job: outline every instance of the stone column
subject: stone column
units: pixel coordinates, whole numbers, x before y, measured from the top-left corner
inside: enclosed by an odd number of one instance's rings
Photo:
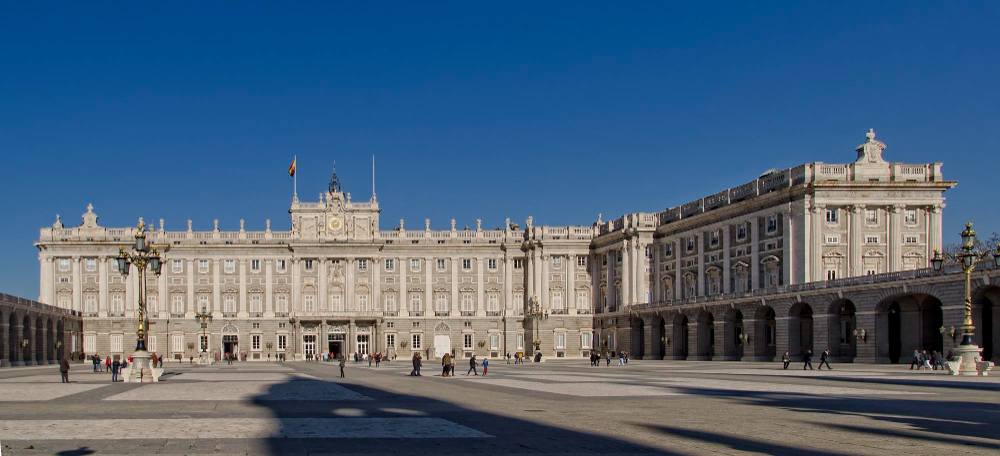
[[[239,295],[237,303],[237,312],[238,318],[244,319],[249,317],[249,310],[247,294],[247,274],[246,276],[247,261],[244,257],[238,260],[239,276]]]
[[[756,290],[760,288],[760,217],[751,217],[749,220],[751,224],[750,237],[751,235],[751,255],[750,290]]]
[[[790,206],[788,211],[782,214],[782,235],[780,240],[782,248],[781,275],[777,285],[787,285],[796,283],[793,276],[794,272],[792,262],[794,251],[796,247],[794,240],[794,229],[793,218],[795,215],[795,209]]]
[[[136,293],[135,288],[138,283],[138,269],[135,264],[129,265],[129,275],[124,278],[125,284],[125,294],[123,310],[125,317],[129,318],[135,316],[133,313],[137,307],[136,298]]]
[[[455,258],[452,258],[451,263],[451,279],[449,311],[449,315],[452,317],[456,317],[461,315],[460,310],[460,301],[458,283],[458,279],[459,259]]]
[[[54,301],[54,259],[50,256],[45,256],[41,264],[40,289],[40,302],[51,305],[55,304]]]
[[[731,264],[731,253],[730,226],[725,224],[722,228],[722,241],[723,253],[722,257],[723,261],[722,281],[723,279],[722,290],[723,293],[729,293],[732,291],[731,278],[732,265]]]
[[[353,311],[357,310],[357,306],[355,300],[356,283],[355,272],[356,263],[354,257],[348,257],[344,259],[346,276],[345,285],[346,304],[345,309],[349,311]]]
[[[371,259],[372,267],[372,298],[371,309],[376,311],[380,310],[384,311],[384,303],[382,302],[381,277],[381,270],[384,266],[384,263],[380,257],[375,256]]]
[[[887,335],[888,329],[887,318],[882,320],[885,322],[884,327],[877,326],[876,315],[876,311],[858,311],[855,315],[857,330],[865,330],[865,338],[861,340],[856,340],[856,353],[855,362],[875,363],[883,360],[877,359],[878,347],[884,345],[886,354],[884,362],[888,362],[888,344]],[[901,360],[906,358],[907,353],[901,353]],[[849,337],[858,337],[849,333]],[[884,335],[879,338],[878,335]]]
[[[426,317],[431,317],[434,315],[433,300],[433,281],[432,270],[437,266],[433,264],[433,257],[428,256],[424,258],[425,281],[424,315]]]
[[[653,343],[659,343],[659,341],[653,341],[652,333],[653,331],[653,326],[646,321],[652,321],[652,316],[648,316],[643,319],[643,338],[642,342],[643,346],[643,355],[642,359],[658,359],[654,354]]]
[[[328,259],[324,257],[320,257],[318,260],[318,276],[317,280],[318,284],[317,309],[330,310],[328,306],[328,294],[327,290],[328,282],[327,278],[328,276]]]
[[[195,263],[194,259],[187,259],[187,300],[185,318],[189,319],[193,319],[194,317],[196,303],[195,296],[195,277],[194,275]]]
[[[27,353],[25,360],[25,365],[38,365],[42,364],[40,359],[36,356],[38,344],[42,341],[37,340],[38,326],[38,320],[37,316],[29,316],[31,323],[31,327],[27,338],[29,342]]]
[[[476,260],[477,282],[477,294],[476,315],[481,317],[486,315],[485,311],[484,294],[484,259],[481,257],[477,257]]]
[[[902,246],[903,240],[901,234],[901,217],[900,213],[903,208],[899,205],[894,205],[890,207],[889,225],[889,231],[888,238],[886,243],[888,250],[887,272],[895,272],[902,270]]]
[[[636,302],[645,303],[652,301],[648,295],[648,289],[649,275],[646,271],[646,264],[648,260],[645,250],[645,245],[640,242],[637,234],[635,245],[635,251],[636,263],[635,267],[636,273]]]
[[[577,313],[575,284],[576,259],[575,255],[569,254],[566,259],[566,290],[564,299],[565,309],[573,309],[569,311],[569,313],[574,315]]]
[[[9,315],[7,314],[0,313],[0,367],[11,365],[13,360],[7,359],[7,357],[11,349],[8,345],[10,341],[9,330],[10,332],[9,323]],[[11,308],[11,313],[14,311]]]
[[[408,264],[409,260],[403,256],[401,256],[397,259],[398,263],[398,269],[400,277],[397,300],[400,317],[409,317],[409,297],[407,275],[410,265]],[[399,331],[403,331],[401,327]]]
[[[763,334],[757,331],[757,321],[753,318],[746,318],[746,314],[744,314],[743,325],[743,331],[749,338],[749,342],[743,344],[742,361],[757,361],[759,354],[758,346],[763,347],[764,341],[757,341],[758,337],[763,337]],[[739,351],[737,348],[737,354]]]
[[[99,275],[98,316],[106,317],[108,310],[108,300],[109,282],[108,271],[111,266],[111,259],[102,257],[98,259]],[[168,263],[165,261],[162,269],[161,280],[165,283],[167,272],[169,270]],[[161,305],[165,304],[168,299],[165,288],[161,288]]]
[[[37,361],[38,364],[52,364],[55,362],[49,358],[48,329],[44,319],[40,317],[36,321],[37,326],[41,334],[41,340],[38,340],[38,346],[41,350],[41,355]],[[78,261],[73,261],[75,265]]]
[[[653,302],[661,302],[665,300],[662,291],[662,284],[661,261],[663,252],[661,244],[653,244],[652,246],[654,250],[654,283],[652,284],[653,290]]]
[[[167,283],[165,271],[169,269],[169,268],[161,265],[161,273],[157,278],[157,296],[159,307],[158,309],[154,309],[158,314],[158,318],[165,318],[165,314],[168,310],[168,303]],[[106,286],[104,281],[102,281],[102,288]]]
[[[294,315],[294,313],[300,309],[301,289],[301,268],[300,264],[301,262],[299,258],[291,258],[292,276],[292,280],[291,301],[289,304],[289,309],[290,315]],[[294,342],[296,347],[298,346],[298,342]]]
[[[861,236],[861,230],[863,214],[865,207],[864,205],[855,205],[850,214],[850,221],[849,244],[850,257],[848,262],[849,270],[849,276],[858,276],[862,275],[862,246],[863,240]]]
[[[551,256],[542,254],[540,258],[541,285],[541,289],[538,293],[541,303],[542,309],[551,309],[549,293],[549,264],[551,260]]]
[[[681,242],[675,242],[673,246],[673,251],[675,255],[675,262],[674,279],[675,285],[673,293],[676,299],[684,297],[682,279],[682,269],[683,263]]]
[[[695,235],[698,258],[697,259],[697,296],[705,296],[705,269],[704,234],[699,232]]]
[[[503,260],[503,266],[504,270],[503,305],[505,310],[504,315],[507,316],[514,307],[513,298],[513,288],[512,279],[513,259],[509,257],[506,251]]]
[[[212,302],[210,308],[213,315],[217,313],[221,314],[222,308],[222,304],[221,287],[222,283],[221,276],[221,271],[222,263],[221,259],[216,258],[211,264],[213,277],[213,291]]]
[[[73,272],[72,297],[71,309],[75,311],[82,311],[82,262],[80,256],[72,256],[73,262],[72,261]]]
[[[9,360],[12,366],[23,365],[25,360],[24,355],[24,350],[20,345],[20,343],[23,338],[23,316],[13,312],[15,316],[15,325],[8,327],[9,332],[7,341],[11,341],[10,336],[11,332],[14,336],[14,358]]]
[[[619,251],[622,261],[622,265],[619,271],[617,267],[615,271],[617,276],[620,270],[621,288],[621,296],[622,302],[616,304],[619,310],[623,310],[624,306],[632,302],[630,290],[633,277],[631,276],[634,271],[630,266],[632,259],[631,250],[629,241],[625,241],[623,247]]]
[[[775,325],[775,345],[776,357],[780,359],[780,356],[786,351],[790,351],[789,334],[789,324],[790,317],[787,316],[787,311],[781,305],[774,308],[776,312]],[[792,356],[794,361],[801,361],[801,354],[798,356]],[[785,314],[780,313],[778,312],[784,312]]]
[[[353,353],[357,352],[357,341],[356,320],[350,318],[348,328],[348,338],[345,349],[347,353]]]
[[[688,314],[688,329],[687,352],[687,360],[700,360],[699,345],[698,343],[699,339],[699,323],[697,315],[692,315]]]
[[[712,344],[711,360],[728,360],[726,357],[726,344],[725,339],[727,331],[731,331],[725,319],[725,314],[723,311],[722,315],[715,319],[713,324],[714,330],[714,336]],[[717,317],[714,313],[712,317]]]
[[[273,275],[274,259],[267,259],[264,261],[265,275],[265,285],[264,308],[264,312],[265,318],[274,318],[275,308],[274,310],[273,293]]]
[[[808,281],[821,281],[826,279],[822,263],[822,246],[825,242],[825,236],[823,232],[823,225],[825,218],[826,205],[813,205],[812,212],[807,238],[809,257],[806,263],[809,269],[807,272]]]

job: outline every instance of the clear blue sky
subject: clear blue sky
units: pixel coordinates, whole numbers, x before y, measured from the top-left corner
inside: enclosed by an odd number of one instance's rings
[[[184,230],[187,218],[206,231],[217,217],[223,229],[236,229],[242,217],[250,229],[262,229],[268,217],[276,229],[287,229],[291,182],[285,171],[293,155],[299,155],[299,196],[313,200],[325,186],[335,159],[346,189],[362,200],[370,197],[369,157],[378,155],[377,190],[386,230],[405,217],[408,227],[421,227],[428,216],[436,228],[446,228],[453,216],[461,227],[481,218],[488,229],[532,214],[538,224],[591,224],[600,211],[607,220],[631,211],[657,211],[749,181],[763,171],[813,161],[849,163],[870,126],[887,145],[886,159],[914,163],[944,161],[944,175],[961,183],[946,194],[945,240],[951,243],[966,220],[973,220],[982,233],[1000,229],[997,182],[1000,146],[1000,8],[996,2],[927,2],[830,4],[826,2],[763,8],[757,2],[686,4],[543,3],[492,4],[404,2],[320,2],[290,7],[274,2],[170,2],[145,9],[124,1],[111,4],[6,2],[0,8],[0,162],[3,171],[0,228],[0,291],[36,299],[38,292],[37,234],[59,214],[73,226],[91,201],[105,226],[132,226],[138,217],[167,220],[167,229]]]

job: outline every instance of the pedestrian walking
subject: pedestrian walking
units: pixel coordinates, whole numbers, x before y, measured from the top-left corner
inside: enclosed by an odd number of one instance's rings
[[[618,353],[619,357],[619,360],[617,366],[624,366],[625,364],[625,353],[626,352],[622,351]]]
[[[925,369],[930,370],[932,366],[931,365],[931,359],[930,355],[926,349],[922,353],[922,364]]]
[[[790,354],[787,350],[782,356],[783,369],[786,370],[788,369],[791,360],[790,355]]]
[[[341,378],[345,378],[345,371],[344,371],[346,363],[346,358],[343,356],[341,356],[339,362],[340,372],[340,376]]]
[[[487,359],[484,359],[482,363],[484,374],[483,373],[484,376],[487,375],[488,365],[489,362],[487,357]]]
[[[807,350],[803,356],[804,365],[803,366],[803,370],[805,370],[807,366],[810,370],[813,370],[813,367],[811,363],[812,354],[812,350]]]
[[[450,362],[451,356],[449,353],[445,353],[442,357],[442,377],[449,377],[449,372],[451,368],[451,364]]]
[[[70,368],[69,361],[64,357],[59,358],[60,371],[63,384],[64,383],[70,383],[69,380],[68,375]]]
[[[105,371],[109,372],[110,373],[112,366],[112,357],[109,355],[105,360]]]
[[[610,365],[611,357],[610,351],[605,353],[606,363],[606,367]]]
[[[506,355],[506,364],[510,364],[511,359],[511,355],[510,352],[507,352]]]
[[[121,364],[116,358],[111,364],[111,369],[110,367],[112,378],[112,382],[118,382],[119,376],[119,369],[121,368]]]
[[[476,360],[476,358],[474,354],[470,359],[470,368],[466,375],[467,376],[471,373],[475,373],[476,376],[478,376]]]
[[[914,370],[913,369],[915,365],[919,371],[922,365],[921,354],[919,350],[914,350],[913,357],[912,362],[911,360],[910,370]]]
[[[100,359],[99,355],[95,354],[92,358],[93,369],[94,373],[99,371]]]
[[[932,355],[932,362],[934,371],[939,369],[939,368],[943,369],[942,357],[942,353],[939,351],[934,351]]]
[[[162,368],[163,364],[163,361],[162,354],[158,356],[158,363],[161,368]]]
[[[829,349],[827,349],[822,352],[818,369],[822,370],[824,364],[827,366],[828,370],[832,370],[832,368],[829,363]]]

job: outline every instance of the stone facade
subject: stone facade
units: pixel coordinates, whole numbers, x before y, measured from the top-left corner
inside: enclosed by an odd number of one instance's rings
[[[586,226],[535,226],[530,216],[522,228],[508,220],[501,229],[484,230],[481,226],[432,230],[428,219],[417,230],[407,229],[402,219],[394,230],[380,230],[380,206],[374,195],[367,201],[354,202],[335,176],[316,202],[291,201],[291,231],[247,231],[220,231],[217,220],[211,231],[194,231],[190,220],[186,231],[165,231],[163,219],[146,237],[165,251],[163,273],[147,280],[152,349],[172,356],[191,357],[200,347],[200,329],[193,316],[202,309],[213,314],[206,339],[211,351],[239,350],[255,360],[282,353],[299,358],[308,353],[370,351],[394,352],[406,357],[415,349],[432,356],[451,350],[459,356],[491,356],[522,351],[532,355],[535,338],[546,357],[581,357],[594,348],[617,345],[607,339],[609,321],[616,328],[622,312],[636,305],[675,303],[702,297],[770,289],[795,284],[924,268],[934,248],[940,248],[943,192],[955,184],[942,179],[940,163],[913,165],[886,162],[881,156],[885,146],[869,131],[852,164],[809,163],[785,170],[772,170],[748,183],[657,213],[636,213]],[[84,346],[88,353],[126,353],[136,317],[136,273],[124,280],[113,268],[119,245],[131,243],[135,228],[102,228],[90,206],[79,227],[65,228],[60,220],[40,233],[40,301],[82,312],[86,322]],[[531,308],[542,310],[542,318],[532,317]]]
[[[0,294],[0,367],[8,366],[54,364],[63,356],[78,359],[82,358],[82,347],[81,343],[82,321],[79,314],[70,310],[58,308],[38,302],[5,294]]]

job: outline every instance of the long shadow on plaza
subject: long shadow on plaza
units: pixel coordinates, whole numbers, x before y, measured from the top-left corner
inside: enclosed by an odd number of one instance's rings
[[[325,453],[482,454],[534,453],[585,454],[677,454],[615,438],[597,428],[591,433],[577,431],[471,409],[446,401],[385,390],[371,386],[306,378],[299,378],[270,386],[266,394],[253,398],[253,404],[269,409],[279,423],[279,427],[259,450],[276,455],[291,455]],[[314,436],[303,436],[303,419],[323,419],[321,423],[333,427],[354,425],[348,422],[359,418],[371,418],[387,427],[399,426],[395,429],[379,429],[374,438],[369,432],[360,431],[356,437],[337,432],[332,436],[317,428]],[[303,391],[321,391],[335,384],[373,400],[338,400],[288,401],[288,397],[301,396]],[[406,427],[422,419],[445,425],[469,428],[471,436],[454,436],[416,435]],[[414,382],[434,381],[426,378],[413,378]],[[483,401],[490,401],[487,392]]]
[[[948,400],[942,401],[916,394],[909,398],[855,397],[851,398],[808,395],[796,393],[729,391],[689,387],[671,387],[681,392],[694,395],[726,397],[753,405],[783,409],[791,412],[840,415],[860,418],[859,424],[851,425],[824,423],[820,425],[830,429],[867,434],[879,437],[894,437],[1000,450],[1000,443],[995,443],[1000,430],[997,423],[1000,418],[1000,405],[993,403]],[[710,439],[711,441],[730,442],[738,449],[747,444],[744,439],[701,431],[695,431],[659,425],[640,424],[668,434]],[[907,425],[909,430],[904,430],[862,425],[865,420],[881,421]],[[992,442],[974,441],[970,438],[986,439]],[[806,435],[802,438],[808,440],[810,436]],[[796,430],[790,430],[793,436]]]
[[[783,379],[798,378],[836,382],[904,386],[936,388],[942,388],[968,390],[1000,392],[1000,384],[987,382],[935,379],[928,379],[927,374],[917,374],[921,375],[912,379],[867,377],[790,377],[785,375],[756,373],[752,374],[735,373],[726,375],[758,377],[764,376]],[[944,376],[944,374],[929,374],[934,375]],[[696,371],[691,373],[697,375]]]

